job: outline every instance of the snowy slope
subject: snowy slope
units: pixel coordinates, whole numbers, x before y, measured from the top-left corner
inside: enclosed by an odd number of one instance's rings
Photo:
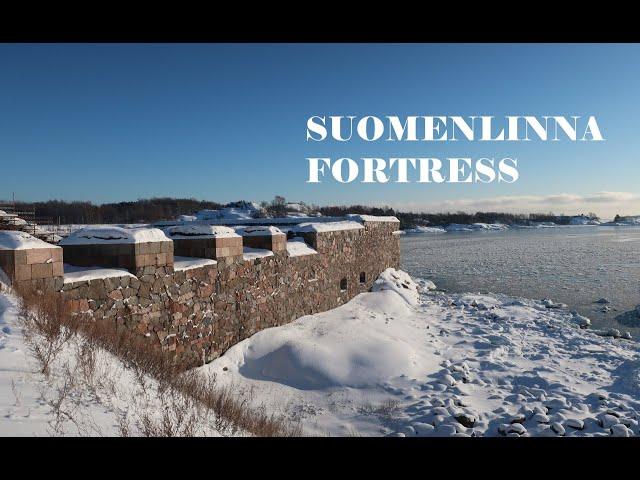
[[[128,435],[142,435],[145,431],[143,425],[144,419],[151,419],[152,425],[161,424],[165,410],[178,431],[178,423],[174,414],[184,403],[184,399],[165,393],[159,393],[156,381],[144,375],[139,376],[121,361],[107,352],[98,348],[95,352],[95,368],[90,371],[77,368],[79,355],[83,353],[83,344],[78,338],[66,344],[54,362],[49,378],[39,372],[38,365],[31,353],[23,335],[19,319],[16,299],[5,290],[0,292],[0,436],[115,436]],[[196,435],[219,436],[218,432],[213,428],[213,418],[206,422],[197,415],[198,427],[195,431]],[[67,371],[73,372],[71,376],[65,375]]]
[[[638,432],[638,412],[640,408],[640,360],[637,342],[607,337],[579,328],[580,318],[566,311],[546,308],[541,302],[499,296],[416,293],[416,284],[402,272],[388,270],[369,293],[364,293],[336,310],[301,318],[285,326],[264,330],[231,348],[225,355],[199,370],[204,373],[216,373],[219,380],[254,390],[255,401],[300,420],[307,433],[321,435],[566,435],[629,435]]]

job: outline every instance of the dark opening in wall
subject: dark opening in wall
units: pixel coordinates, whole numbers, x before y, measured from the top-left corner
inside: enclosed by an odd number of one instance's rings
[[[361,272],[359,278],[360,283],[362,284],[366,283],[366,276],[365,272]]]
[[[340,290],[342,291],[346,291],[347,289],[347,280],[346,278],[342,278],[340,281]]]

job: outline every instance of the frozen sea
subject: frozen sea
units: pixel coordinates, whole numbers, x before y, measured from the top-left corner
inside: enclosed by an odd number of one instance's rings
[[[636,340],[640,337],[640,319],[635,308],[640,304],[640,227],[568,226],[564,227],[529,229],[512,229],[504,231],[459,232],[442,234],[407,234],[402,237],[402,250],[401,267],[415,278],[425,278],[433,280],[439,288],[452,292],[501,293],[535,299],[549,298],[556,302],[566,303],[568,307],[591,319],[593,326],[599,328],[616,328],[622,331],[630,331]],[[610,300],[608,304],[596,303],[601,297]]]

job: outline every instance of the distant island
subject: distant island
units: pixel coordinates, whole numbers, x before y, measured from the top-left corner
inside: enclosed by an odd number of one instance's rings
[[[400,228],[407,233],[434,233],[450,231],[500,230],[510,228],[540,228],[564,225],[640,225],[640,216],[617,216],[611,221],[604,221],[593,212],[577,215],[569,215],[549,213],[463,212],[428,213],[399,211],[390,207],[377,207],[361,205],[320,206],[299,201],[294,202],[288,201],[282,196],[276,196],[272,201],[255,202],[242,200],[226,203],[185,198],[162,197],[123,202],[99,204],[83,201],[48,200],[44,202],[0,201],[0,229],[20,229],[36,235],[40,226],[46,232],[52,231],[46,225],[123,224],[147,224],[169,220],[186,221],[204,219],[236,220],[261,218],[340,217],[350,214],[385,216],[395,216],[401,221]]]

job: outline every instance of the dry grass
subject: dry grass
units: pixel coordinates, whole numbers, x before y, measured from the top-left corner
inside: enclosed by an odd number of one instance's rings
[[[65,421],[75,422],[73,412],[63,408],[72,391],[81,383],[96,397],[99,391],[115,392],[115,387],[108,377],[96,373],[97,354],[102,349],[116,356],[134,374],[139,386],[144,390],[148,389],[149,379],[153,379],[164,410],[160,414],[147,412],[134,419],[128,418],[126,414],[118,415],[118,430],[121,436],[132,435],[132,426],[144,436],[195,436],[204,423],[212,423],[216,430],[223,434],[245,433],[257,436],[301,436],[301,426],[280,416],[267,413],[265,409],[249,407],[252,399],[229,388],[216,385],[215,377],[207,378],[193,371],[185,371],[175,364],[172,357],[158,348],[147,337],[122,329],[117,329],[115,322],[94,320],[88,316],[72,314],[60,294],[49,294],[28,290],[19,290],[18,295],[25,339],[43,374],[48,378],[51,374],[51,366],[59,354],[73,341],[76,348],[73,368],[67,363],[62,370],[62,379],[57,382],[55,399],[51,402],[56,416],[56,425]]]
[[[361,405],[358,409],[359,413],[366,415],[374,415],[378,416],[382,418],[391,419],[395,418],[401,411],[400,404],[399,400],[393,399],[389,399],[377,405],[369,403],[365,403]]]

